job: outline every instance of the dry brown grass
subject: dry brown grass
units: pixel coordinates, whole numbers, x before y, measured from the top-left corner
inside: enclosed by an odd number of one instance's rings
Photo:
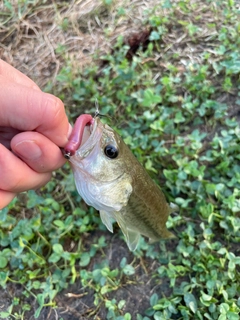
[[[65,59],[69,60],[78,67],[84,66],[92,61],[92,55],[97,51],[104,52],[109,51],[111,44],[120,34],[124,36],[130,32],[138,29],[141,24],[144,17],[144,11],[154,6],[157,2],[156,0],[146,1],[132,1],[116,0],[110,5],[106,5],[104,1],[98,0],[74,0],[69,2],[59,1],[43,1],[34,1],[33,4],[27,4],[25,8],[21,8],[21,15],[19,12],[18,0],[12,0],[12,11],[2,3],[0,5],[0,56],[5,60],[33,79],[42,89],[50,79],[53,81]],[[126,15],[122,16],[118,15],[118,8],[122,6],[126,8]],[[64,45],[64,54],[57,49]]]
[[[78,69],[87,64],[91,63],[93,54],[98,51],[101,53],[108,52],[119,35],[126,37],[133,32],[137,32],[146,21],[146,12],[155,9],[167,15],[168,10],[159,6],[157,0],[137,0],[133,1],[127,0],[114,0],[109,6],[102,0],[73,0],[68,2],[48,0],[43,2],[39,0],[26,2],[25,6],[19,5],[17,0],[11,0],[12,10],[1,2],[0,7],[0,57],[20,70],[31,78],[43,89],[49,80],[53,81],[63,64],[67,60]],[[211,47],[207,48],[210,52],[214,50],[214,40],[218,32],[217,28],[210,28],[210,24],[221,25],[217,7],[214,2],[210,5],[216,8],[216,16],[208,12],[209,5],[203,1],[192,1],[188,4],[196,7],[194,16],[186,14],[176,7],[176,20],[183,21],[177,28],[171,29],[170,23],[168,36],[163,39],[164,47],[161,53],[156,55],[155,59],[162,63],[164,68],[164,57],[169,50],[180,54],[181,58],[178,62],[180,69],[184,67],[185,61],[201,62],[201,53],[211,42]],[[184,22],[190,22],[199,27],[199,35],[194,35],[195,43],[184,26]],[[120,16],[119,11],[121,7],[125,9],[125,14]]]

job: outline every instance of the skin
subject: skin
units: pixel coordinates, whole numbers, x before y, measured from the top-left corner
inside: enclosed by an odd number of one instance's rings
[[[59,147],[64,147],[67,143],[71,127],[66,116],[63,103],[55,96],[42,92],[38,86],[29,78],[5,62],[0,59],[0,178],[0,210],[8,205],[17,194],[24,191],[41,187],[49,181],[51,177],[51,172],[62,166],[66,160],[65,160]]]

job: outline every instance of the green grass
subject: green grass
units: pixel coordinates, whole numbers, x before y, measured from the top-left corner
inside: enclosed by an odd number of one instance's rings
[[[38,305],[34,315],[38,317],[45,306],[56,307],[56,297],[59,292],[77,282],[94,294],[93,311],[87,316],[92,319],[100,307],[105,311],[106,319],[131,319],[144,320],[181,319],[238,320],[240,310],[240,257],[239,252],[240,230],[240,132],[239,121],[240,99],[240,37],[240,12],[236,1],[206,1],[202,8],[194,1],[183,0],[176,3],[161,1],[165,11],[157,7],[145,13],[143,24],[152,26],[151,41],[146,52],[139,51],[130,63],[125,57],[128,47],[124,45],[123,38],[119,36],[113,52],[101,57],[96,53],[95,62],[80,71],[67,58],[57,77],[57,84],[50,84],[45,89],[57,95],[66,103],[69,117],[72,121],[82,112],[94,113],[97,99],[101,113],[109,115],[113,119],[108,123],[119,132],[136,156],[163,190],[169,202],[175,202],[181,210],[169,217],[168,226],[178,237],[176,241],[150,245],[143,238],[138,248],[132,255],[127,252],[118,265],[113,265],[108,259],[109,241],[113,236],[107,232],[95,210],[86,206],[76,192],[71,172],[68,165],[55,173],[52,181],[38,192],[29,191],[0,212],[0,284],[4,289],[10,282],[23,285],[23,296],[36,298]],[[155,283],[146,310],[136,315],[128,307],[126,298],[117,299],[114,294],[126,285],[130,288],[138,283],[138,264],[146,270],[148,280]],[[15,297],[9,307],[0,313],[0,318],[24,319],[24,315],[32,309],[30,305]],[[160,287],[165,280],[170,289]],[[99,58],[106,62],[101,68]],[[117,236],[122,238],[122,234],[116,230]]]

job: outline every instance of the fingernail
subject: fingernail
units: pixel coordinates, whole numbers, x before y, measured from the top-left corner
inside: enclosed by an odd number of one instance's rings
[[[42,154],[42,152],[40,148],[36,143],[35,141],[31,140],[25,140],[16,144],[14,148],[14,151],[16,151],[18,155],[19,155],[25,159],[28,160],[35,160],[39,158]]]

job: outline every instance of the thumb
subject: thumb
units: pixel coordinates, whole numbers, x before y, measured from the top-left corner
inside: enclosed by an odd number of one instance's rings
[[[12,151],[27,164],[30,168],[39,173],[43,173],[50,172],[57,169],[63,165],[66,161],[62,154],[60,148],[45,136],[37,132],[23,132],[18,134],[12,139],[11,144]]]

